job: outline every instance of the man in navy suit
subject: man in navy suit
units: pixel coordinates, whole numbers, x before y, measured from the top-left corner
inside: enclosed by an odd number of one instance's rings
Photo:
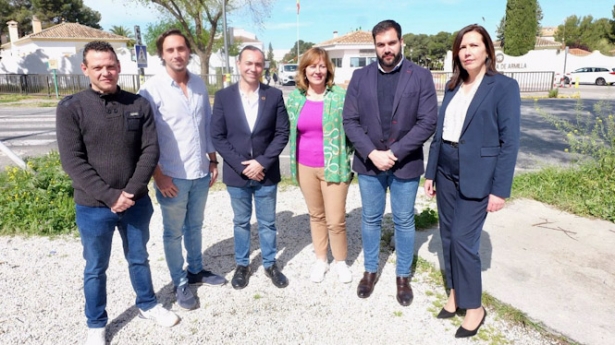
[[[260,83],[264,65],[264,53],[254,46],[246,46],[240,52],[237,64],[241,77],[239,82],[217,92],[215,96],[211,128],[212,140],[217,152],[223,157],[223,181],[227,186],[234,214],[234,237],[236,269],[231,282],[234,289],[241,289],[247,286],[249,279],[250,225],[253,198],[255,207],[262,256],[265,273],[279,289],[288,286],[288,280],[276,265],[276,241],[277,231],[275,226],[277,185],[280,179],[279,155],[287,144],[289,136],[289,121],[281,90]]]
[[[386,20],[377,24],[372,31],[378,61],[355,71],[348,87],[343,113],[344,128],[356,151],[353,162],[353,170],[357,172],[362,202],[362,235],[365,271],[356,291],[361,299],[371,295],[378,277],[379,258],[382,218],[385,210],[387,189],[389,190],[395,231],[397,301],[403,306],[409,305],[414,297],[409,283],[410,269],[413,260],[415,231],[414,218],[414,204],[420,178],[424,171],[423,156],[423,144],[434,132],[437,119],[437,97],[431,73],[402,57],[402,37],[400,24],[392,20]]]

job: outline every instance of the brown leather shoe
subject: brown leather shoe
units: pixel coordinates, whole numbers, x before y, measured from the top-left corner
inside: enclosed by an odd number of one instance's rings
[[[409,306],[413,299],[413,292],[408,277],[397,277],[396,280],[397,289],[397,293],[396,297],[398,302],[403,306]]]
[[[378,279],[377,277],[377,273],[364,272],[363,278],[360,281],[357,289],[357,293],[358,297],[363,298],[368,298],[371,294]]]

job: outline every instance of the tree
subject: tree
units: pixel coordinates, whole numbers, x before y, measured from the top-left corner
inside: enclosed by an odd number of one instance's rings
[[[306,42],[302,40],[300,40],[296,42],[295,43],[291,49],[285,54],[282,60],[286,63],[295,62],[293,63],[298,63],[297,48],[298,45],[299,47],[299,52],[300,56],[302,54],[313,46],[314,46],[314,43],[310,42]]]
[[[277,65],[275,60],[272,46],[271,42],[270,41],[268,48],[268,50],[266,56],[266,60],[270,61],[269,62],[269,68],[272,70],[276,69]]]
[[[590,51],[598,50],[607,55],[614,48],[611,42],[611,23],[607,18],[602,18],[594,21],[591,15],[579,18],[575,14],[566,18],[563,24],[558,26],[555,36],[555,39],[562,42],[571,48],[578,48]]]
[[[187,37],[192,47],[193,52],[200,57],[201,65],[201,74],[205,75],[209,73],[209,60],[214,49],[214,44],[217,39],[222,23],[222,3],[219,1],[203,0],[133,0],[147,5],[154,4],[167,19],[175,21]],[[262,25],[263,21],[269,17],[270,9],[272,0],[225,0],[227,15],[231,12],[241,10],[252,15],[252,19],[259,25]]]
[[[130,40],[127,45],[129,46],[127,47],[132,47],[135,45],[136,41],[135,42],[135,37],[131,29],[123,25],[117,26],[113,25],[109,30],[111,33],[125,37],[130,38]]]
[[[529,51],[534,49],[536,40],[536,34],[538,29],[537,12],[537,0],[507,0],[504,33],[505,44],[503,47],[505,53],[512,56],[520,56],[525,54]]]
[[[75,22],[98,29],[102,29],[99,24],[101,17],[100,13],[83,4],[83,0],[32,0],[32,5],[36,16],[43,23],[43,27],[47,27],[62,23],[63,21],[70,22]]]
[[[448,50],[451,50],[453,44],[454,34],[446,32],[439,32],[438,34],[434,35],[419,34],[417,35],[410,33],[403,35],[403,40],[405,44],[404,51],[405,56],[412,61],[420,65],[430,68],[438,69],[442,68]]]

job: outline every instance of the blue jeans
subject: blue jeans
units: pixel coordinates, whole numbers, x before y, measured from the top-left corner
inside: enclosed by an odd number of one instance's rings
[[[184,269],[184,259],[182,251],[182,235],[187,254],[188,271],[192,273],[199,273],[203,269],[202,258],[202,229],[204,217],[204,212],[209,190],[210,174],[205,177],[193,180],[173,178],[173,182],[178,189],[177,197],[164,197],[158,188],[156,188],[156,196],[161,208],[164,229],[163,234],[164,249],[166,260],[174,286],[179,286],[188,283],[187,273]]]
[[[85,313],[89,328],[104,328],[109,320],[106,310],[106,271],[109,265],[113,237],[116,226],[122,239],[124,255],[128,263],[131,282],[136,295],[136,306],[143,310],[148,310],[154,307],[157,301],[153,287],[146,245],[149,239],[149,225],[153,210],[149,196],[144,196],[126,211],[118,214],[114,213],[107,207],[90,207],[76,204],[76,221],[80,234],[83,247],[83,256],[86,262],[84,274]]]
[[[262,257],[263,261],[263,265],[266,269],[276,263],[276,240],[277,232],[275,224],[276,210],[277,185],[265,186],[258,182],[251,180],[247,186],[243,187],[236,187],[226,186],[231,199],[231,204],[233,211],[235,258],[237,265],[245,266],[249,266],[250,244],[250,221],[252,213],[252,200],[254,197],[254,202]]]
[[[386,171],[374,176],[359,174],[358,178],[362,203],[362,236],[365,271],[375,274],[378,270],[382,220],[386,204],[386,190],[390,190],[391,207],[393,215],[395,246],[397,260],[396,267],[396,276],[408,278],[413,260],[415,235],[414,206],[420,178],[402,179],[395,177],[391,171]]]

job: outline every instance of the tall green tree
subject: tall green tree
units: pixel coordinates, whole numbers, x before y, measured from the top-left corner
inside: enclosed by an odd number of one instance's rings
[[[209,73],[209,62],[211,55],[214,50],[216,38],[220,32],[222,25],[222,18],[223,14],[222,1],[225,1],[227,14],[232,12],[243,11],[252,16],[252,18],[257,25],[262,25],[263,21],[269,17],[272,0],[222,0],[218,1],[206,0],[131,0],[147,5],[151,5],[158,9],[167,19],[174,21],[178,24],[190,42],[194,53],[199,56],[201,63],[201,74],[205,75]]]
[[[277,65],[275,60],[272,46],[271,42],[270,41],[268,48],[266,56],[266,58],[269,62],[269,68],[272,70],[277,68]]]
[[[506,11],[506,15],[504,29],[504,44],[503,49],[506,54],[513,56],[520,56],[525,54],[534,48],[536,40],[536,34],[538,29],[537,10],[538,9],[537,0],[507,0]]]

